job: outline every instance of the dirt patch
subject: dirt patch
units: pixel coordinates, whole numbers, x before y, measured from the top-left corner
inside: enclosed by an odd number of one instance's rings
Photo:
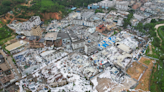
[[[104,87],[107,87],[107,89],[112,87],[108,85],[113,85],[111,82],[111,80],[107,78],[99,78],[97,79],[98,83],[98,86],[96,86],[97,91],[100,92],[104,92],[104,90],[105,92]]]
[[[62,14],[59,13],[45,13],[40,15],[44,16],[43,17],[42,21],[43,19],[43,21],[46,20],[53,19],[57,19],[57,20],[61,19],[60,15]]]
[[[139,77],[143,72],[146,68],[141,64],[137,63],[138,62],[133,62],[132,64],[132,68],[131,66],[127,71],[127,75],[128,74],[133,78],[137,80],[138,80]]]
[[[10,24],[14,19],[14,15],[9,13],[8,13],[3,17],[1,19],[4,25],[5,24],[9,21],[7,20],[10,20]]]
[[[153,45],[149,44],[149,54],[152,54],[152,46]]]
[[[29,20],[27,19],[19,18],[15,18],[15,20],[19,20],[17,21],[24,22]]]
[[[31,3],[33,0],[29,0],[27,4],[25,3],[20,5],[25,6],[31,7],[32,6]]]
[[[147,66],[148,68],[145,72],[141,79],[140,78],[139,85],[135,88],[137,89],[141,89],[145,91],[149,91],[149,86],[150,82],[149,84],[150,80],[151,71],[153,67],[153,62],[151,61],[155,61],[148,58],[142,57],[139,62]],[[150,61],[150,63],[148,65],[144,63],[146,61]]]

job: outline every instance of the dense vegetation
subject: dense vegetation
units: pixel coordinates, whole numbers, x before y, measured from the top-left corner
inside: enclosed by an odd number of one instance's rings
[[[156,35],[155,29],[156,31],[155,27],[154,29],[155,25],[159,24],[164,23],[164,21],[158,20],[160,21],[157,21],[153,19],[151,22],[152,23],[148,23],[144,25],[141,23],[140,23],[134,28],[137,29],[141,32],[145,34],[149,35],[150,38],[153,38],[152,45],[152,50],[153,54],[148,54],[149,50],[150,51],[149,47],[147,48],[146,55],[152,57],[160,59],[158,61],[157,59],[156,67],[153,67],[152,73],[150,79],[150,91],[153,92],[164,92],[164,71],[163,73],[164,69],[164,62],[163,64],[164,58],[164,39],[162,39],[162,43],[160,46],[160,42],[161,43],[159,38]],[[158,33],[159,34],[160,38],[164,35],[160,34],[159,33],[159,31],[163,31],[163,29],[164,27],[159,27],[158,32]]]
[[[5,24],[4,25],[0,19],[0,46],[1,46],[6,42],[9,40],[14,38],[14,36],[12,35],[14,35],[12,30],[8,28]]]
[[[129,11],[130,14],[128,14],[127,18],[124,18],[124,22],[123,27],[126,28],[127,28],[128,24],[129,25],[131,26],[131,22],[130,21],[133,17],[133,15],[134,11],[132,10]]]
[[[14,6],[21,3],[25,3],[25,0],[0,0],[0,15],[4,14],[11,10],[13,7]]]
[[[95,13],[104,13],[102,9],[97,9],[96,8]]]
[[[59,0],[32,0],[34,1],[30,3],[34,6],[31,7],[23,6],[20,5],[20,3],[25,3],[26,0],[12,0],[12,2],[11,2],[8,0],[2,0],[2,4],[0,4],[0,11],[1,11],[3,12],[0,12],[0,16],[2,14],[4,14],[9,11],[10,11],[14,6],[16,10],[16,8],[22,9],[26,12],[28,11],[32,11],[38,15],[41,13],[53,12],[57,12],[61,11],[63,15],[65,15],[69,13],[68,10],[69,12],[69,8],[74,6],[75,7],[84,7],[82,6],[86,7],[87,5],[92,3],[102,1],[100,0],[70,0],[72,1],[66,0],[61,0],[63,1]],[[22,17],[21,15],[20,17]]]
[[[11,36],[12,30],[10,30],[6,25],[2,25],[4,24],[0,21],[0,26],[1,24],[0,31],[0,41],[2,41],[2,40]],[[1,43],[0,42],[0,44],[1,44]]]

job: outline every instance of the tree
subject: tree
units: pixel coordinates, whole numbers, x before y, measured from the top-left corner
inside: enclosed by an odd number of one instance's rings
[[[5,7],[6,6],[10,6],[12,3],[9,1],[2,1],[2,5]]]
[[[153,20],[152,18],[151,23],[156,23],[157,22],[154,18]]]
[[[124,22],[123,27],[126,28],[127,28],[128,25],[132,26],[131,25],[130,19],[131,20],[133,16],[133,13],[131,13],[126,17],[128,18],[124,18]]]
[[[154,46],[159,47],[160,47],[160,39],[158,37],[154,37],[153,42],[152,42]]]
[[[156,37],[156,32],[153,30],[149,30],[149,33],[151,37]]]

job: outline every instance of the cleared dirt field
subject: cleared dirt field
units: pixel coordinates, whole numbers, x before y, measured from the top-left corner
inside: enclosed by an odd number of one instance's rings
[[[149,91],[149,83],[152,67],[153,69],[153,61],[152,63],[153,60],[143,57],[142,57],[139,62],[147,66],[148,68],[145,72],[141,79],[140,78],[139,85],[135,88],[137,89],[141,89],[145,91]],[[150,63],[148,65],[144,63],[146,62],[144,61],[150,61]]]
[[[96,86],[97,91],[100,92],[104,92],[105,91],[104,89],[105,85],[107,88],[111,88],[110,84],[111,85],[114,85],[110,82],[111,80],[107,78],[99,78],[97,79],[98,83],[98,86]]]
[[[137,80],[138,80],[139,77],[141,73],[144,73],[142,72],[146,69],[142,64],[138,64],[137,62],[135,62],[132,64],[132,68],[131,66],[127,71],[128,74],[133,78]]]
[[[48,13],[40,14],[44,17],[43,18],[42,20],[55,19],[59,20],[60,18],[61,20],[60,14],[61,16],[61,12],[59,13]]]

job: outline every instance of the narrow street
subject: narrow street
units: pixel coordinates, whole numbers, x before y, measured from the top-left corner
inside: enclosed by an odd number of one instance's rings
[[[10,70],[11,68],[13,72],[16,77],[16,79],[17,79],[21,78],[21,74],[18,72],[17,68],[13,62],[12,58],[10,57],[12,56],[7,56],[1,49],[0,52],[4,57],[5,58],[7,58],[7,60],[6,60],[10,67]]]

